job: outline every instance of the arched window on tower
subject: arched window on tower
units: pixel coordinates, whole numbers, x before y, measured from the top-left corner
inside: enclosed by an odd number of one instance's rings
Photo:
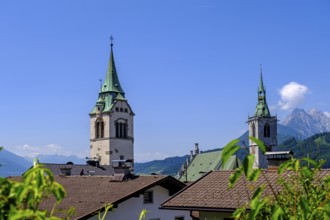
[[[255,125],[253,122],[252,127],[252,137],[256,137],[256,132]]]
[[[100,125],[101,135],[100,133],[100,138],[104,138],[104,123],[105,122],[101,121]]]
[[[115,122],[116,132],[116,138],[127,138],[128,136],[128,128],[127,121],[123,119],[119,119]]]
[[[270,127],[268,123],[266,123],[264,127],[264,137],[270,137]]]
[[[96,139],[100,138],[104,138],[104,123],[102,119],[100,118],[96,120],[95,125],[95,137]]]

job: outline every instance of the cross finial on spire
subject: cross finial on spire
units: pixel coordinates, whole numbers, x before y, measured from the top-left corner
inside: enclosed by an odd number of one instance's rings
[[[111,47],[113,47],[113,41],[114,39],[112,35],[110,37]]]
[[[260,71],[262,74],[262,64],[260,64]]]

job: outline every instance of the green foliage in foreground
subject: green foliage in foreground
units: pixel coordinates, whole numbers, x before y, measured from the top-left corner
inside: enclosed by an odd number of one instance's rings
[[[28,219],[39,220],[58,220],[62,219],[53,215],[57,205],[63,200],[66,195],[65,188],[54,180],[54,176],[50,170],[45,168],[36,161],[35,160],[33,168],[29,169],[23,176],[21,181],[16,181],[9,179],[0,177],[0,220],[24,220]],[[50,196],[53,196],[56,200],[51,211],[44,211],[39,209],[39,205]],[[113,209],[113,204],[105,205],[103,213],[99,212],[98,219],[103,220],[107,217],[108,211]],[[145,219],[149,211],[143,209],[139,215],[139,220]],[[67,210],[65,219],[69,219],[75,210],[71,208]],[[3,149],[1,146],[0,151]]]
[[[35,162],[33,168],[27,171],[19,182],[5,178],[0,178],[0,220],[9,219],[13,220],[24,219],[41,219],[54,220],[61,219],[54,216],[53,215],[56,205],[60,203],[66,194],[64,188],[58,183],[54,181],[54,177],[50,170],[44,168],[39,164]],[[53,196],[56,201],[51,212],[39,210],[39,206],[44,199],[50,196]]]
[[[278,169],[278,174],[281,175],[277,183],[281,188],[280,192],[275,191],[270,183],[256,187],[253,195],[249,203],[244,206],[239,208],[232,214],[235,219],[278,219],[282,220],[301,219],[330,219],[330,176],[323,177],[319,175],[322,167],[325,161],[315,161],[308,158],[298,159],[292,158],[281,165]],[[253,168],[254,155],[248,154],[241,167],[237,168],[234,173],[230,176],[229,183],[229,187],[234,187],[239,178],[245,178],[252,183],[256,181],[262,175],[267,181],[267,178],[261,170]],[[226,161],[240,148],[236,145],[240,140],[234,140],[225,147],[222,157],[222,161]],[[250,139],[258,145],[260,150],[265,151],[264,144],[251,136]],[[271,193],[266,195],[264,191],[266,187],[270,188]]]

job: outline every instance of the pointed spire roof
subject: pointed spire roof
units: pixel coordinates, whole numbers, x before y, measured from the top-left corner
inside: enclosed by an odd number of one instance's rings
[[[257,103],[256,109],[255,116],[267,117],[271,117],[270,113],[266,100],[266,91],[263,84],[262,68],[260,66],[260,82],[258,90],[258,105]]]
[[[261,91],[265,92],[264,86],[263,83],[262,68],[261,66],[260,69],[260,80],[259,91]]]
[[[104,81],[101,89],[101,93],[110,92],[121,93],[122,96],[125,96],[125,94],[120,84],[117,72],[114,59],[113,47],[113,43],[111,43],[110,60],[109,58],[108,68],[106,73],[106,77]]]
[[[107,70],[106,73],[106,77],[103,83],[102,84],[102,80],[100,80],[101,84],[101,88],[99,93],[99,97],[97,101],[90,114],[92,114],[96,113],[98,108],[96,107],[102,107],[102,112],[106,112],[111,111],[112,108],[115,101],[127,101],[125,98],[125,94],[120,84],[115,64],[114,57],[113,49],[113,45],[112,41],[113,39],[111,36],[110,41],[111,39],[111,44],[110,57]]]

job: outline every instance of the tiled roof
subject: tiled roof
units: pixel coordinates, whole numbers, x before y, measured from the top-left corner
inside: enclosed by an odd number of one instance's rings
[[[50,169],[54,175],[59,175],[63,174],[61,170],[61,169],[66,168],[71,168],[71,175],[76,176],[76,175],[80,175],[83,170],[83,175],[87,175],[104,176],[109,176],[114,175],[115,172],[113,167],[110,165],[95,166],[79,164],[61,164],[45,163],[41,163],[44,167]]]
[[[279,186],[275,183],[279,176],[276,171],[263,171],[265,175],[260,175],[258,182],[250,182],[246,181],[245,177],[241,177],[233,189],[228,189],[229,176],[235,171],[214,171],[209,173],[202,178],[187,187],[172,197],[162,204],[162,208],[169,209],[199,210],[228,211],[232,211],[244,205],[249,201],[253,194],[253,189],[255,189],[259,186],[269,181],[275,191],[279,191]],[[330,175],[330,170],[323,170],[319,175]],[[269,186],[267,186],[264,192],[267,194],[271,194],[271,190]]]
[[[222,165],[221,155],[222,157],[222,150],[217,150],[217,151],[201,153],[196,155],[195,156],[182,176],[180,177],[180,181],[187,181],[189,182],[198,180],[201,177],[210,171],[217,170],[231,170],[235,169],[238,165],[238,159],[235,155],[230,157],[230,158],[224,167],[220,166]]]
[[[67,195],[56,209],[55,215],[59,217],[64,217],[65,210],[67,210],[71,207],[75,207],[75,213],[72,217],[72,219],[84,219],[91,216],[100,210],[107,204],[111,204],[116,205],[125,200],[133,196],[143,193],[145,190],[157,185],[161,186],[168,189],[172,195],[182,189],[186,185],[170,176],[153,175],[155,176],[141,176],[121,182],[112,182],[113,177],[107,176],[69,176],[63,177],[55,176],[55,181],[63,185],[67,193]],[[55,202],[55,199],[50,198],[40,205],[40,208],[44,210],[51,210]],[[17,180],[20,178],[11,178]]]

